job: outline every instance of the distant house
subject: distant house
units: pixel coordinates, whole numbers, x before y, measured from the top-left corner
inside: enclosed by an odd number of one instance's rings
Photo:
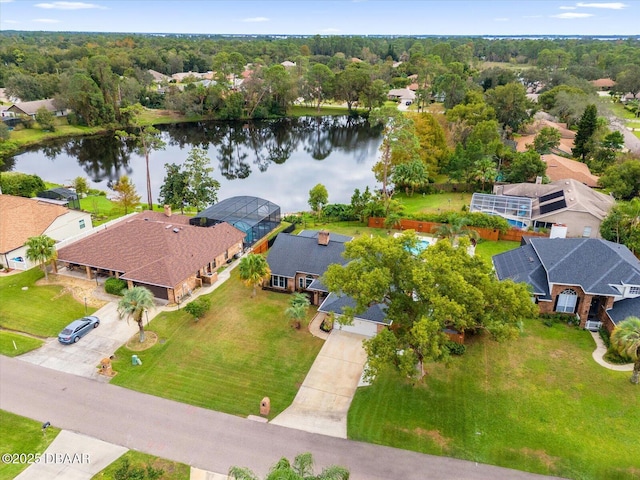
[[[541,160],[545,162],[547,166],[545,174],[551,182],[560,181],[566,179],[573,179],[589,187],[594,188],[598,187],[598,181],[599,177],[591,173],[589,167],[584,163],[554,154],[545,154],[541,156]]]
[[[59,117],[66,116],[69,110],[64,109],[58,109],[54,104],[54,99],[44,99],[46,100],[41,100],[26,102],[16,103],[9,107],[4,113],[10,116],[17,116],[26,115],[35,119],[37,112],[40,108],[44,108],[48,111]]]
[[[94,278],[97,273],[125,279],[130,287],[143,286],[152,291],[155,297],[167,300],[172,303],[179,302],[196,288],[207,282],[216,273],[216,269],[242,251],[245,234],[227,223],[220,223],[208,229],[189,225],[189,217],[182,215],[172,215],[169,208],[164,214],[160,212],[144,211],[92,235],[58,250],[58,262],[84,269],[88,278]]]
[[[348,324],[342,324],[338,321],[333,322],[333,329],[347,331],[345,332],[355,333],[369,337],[373,337],[382,330],[390,326],[392,322],[386,315],[386,306],[383,304],[374,304],[362,313],[354,315],[353,320]],[[324,300],[318,309],[319,312],[326,314],[333,314],[339,317],[345,314],[345,308],[355,308],[355,302],[351,297],[343,295],[337,295],[331,292]]]
[[[590,82],[591,84],[599,90],[604,91],[610,91],[616,84],[616,82],[609,78],[599,78],[601,79],[594,80]]]
[[[46,235],[57,241],[62,241],[91,229],[92,225],[91,215],[87,213],[69,209],[64,206],[58,205],[36,198],[27,198],[4,194],[0,194],[0,262],[6,267],[14,269],[26,270],[36,265],[27,260],[25,242],[31,237]]]
[[[559,131],[561,136],[559,144],[555,151],[563,153],[570,154],[574,144],[576,132],[568,129],[565,123],[554,122],[539,117],[534,123],[525,127],[524,134],[520,136],[516,139],[516,151],[523,152],[527,150],[529,145],[532,145],[536,136],[542,128],[547,127],[555,128]]]
[[[304,292],[310,294],[312,305],[319,305],[329,292],[319,279],[331,264],[344,264],[346,260],[342,257],[345,242],[350,241],[351,237],[330,233],[326,231],[303,231],[296,235],[282,233],[277,236],[267,256],[267,261],[271,271],[271,276],[267,288],[277,291],[288,292]]]
[[[564,179],[547,184],[520,183],[516,184],[494,185],[494,195],[501,196],[520,197],[531,200],[531,225],[535,228],[545,228],[549,229],[555,224],[562,224],[567,226],[567,237],[600,238],[599,228],[602,221],[616,202],[612,197],[595,191],[575,179]],[[472,207],[471,211],[483,211],[482,208],[478,209]],[[528,228],[529,224],[522,228]]]
[[[294,62],[288,61],[284,61],[280,63],[282,64],[281,65],[286,68],[292,68],[296,67],[296,63]]]
[[[600,239],[550,238],[524,237],[524,246],[492,257],[497,276],[501,280],[510,279],[516,282],[524,282],[531,286],[533,296],[542,313],[560,312],[578,315],[580,326],[596,330],[602,322],[610,333],[615,325],[629,316],[640,314],[640,262],[626,246]]]
[[[163,74],[157,71],[150,69],[146,71],[153,77],[153,81],[156,83],[160,83],[167,82],[172,78],[167,75]]]
[[[402,103],[408,102],[413,103],[416,97],[416,93],[408,88],[404,88],[400,89],[391,89],[388,93],[388,98],[391,100],[397,100]]]

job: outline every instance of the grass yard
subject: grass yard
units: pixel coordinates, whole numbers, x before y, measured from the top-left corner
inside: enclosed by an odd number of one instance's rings
[[[306,328],[294,330],[284,313],[290,299],[289,295],[259,290],[256,299],[250,299],[251,288],[241,283],[236,270],[229,279],[210,294],[212,309],[197,324],[185,311],[164,312],[153,320],[149,329],[157,333],[160,342],[147,351],[137,352],[144,365],[131,367],[131,351],[123,347],[118,350],[113,367],[117,374],[111,382],[121,386],[186,403],[241,416],[259,413],[260,400],[267,395],[271,401],[271,419],[289,406],[322,345],[322,340],[312,337]]]
[[[54,427],[49,427],[44,434],[41,429],[42,423],[1,410],[0,411],[0,444],[0,453],[43,453],[58,434],[60,430]],[[5,463],[0,461],[0,480],[8,480],[13,479],[22,471],[27,468],[28,463]]]
[[[23,335],[15,332],[0,330],[0,355],[3,355],[11,357],[17,356],[40,347],[44,343],[43,340]]]
[[[519,247],[521,242],[500,240],[498,241],[489,241],[481,239],[478,243],[475,251],[477,255],[482,257],[490,262],[493,255],[505,252]]]
[[[54,337],[72,320],[85,315],[85,307],[59,285],[35,285],[36,281],[44,277],[44,273],[36,267],[25,272],[0,278],[0,327],[24,332],[43,337]],[[96,310],[90,307],[87,313],[92,313]]]
[[[525,321],[525,331],[519,340],[501,344],[484,338],[470,338],[466,354],[453,360],[450,366],[435,364],[428,366],[425,382],[414,387],[390,373],[380,377],[373,386],[358,389],[349,413],[348,426],[349,438],[438,455],[443,455],[545,474],[583,480],[591,479],[628,480],[640,478],[640,389],[629,382],[630,372],[614,372],[597,365],[590,356],[596,345],[588,332],[560,324],[546,327],[540,321]]]
[[[189,480],[190,476],[190,467],[185,464],[164,459],[132,450],[131,449],[114,462],[97,474],[92,477],[92,480],[116,480],[119,478],[140,478],[133,473],[139,469],[146,470],[147,466],[151,466],[154,470],[162,470],[163,472],[160,478],[163,480]],[[124,467],[128,461],[129,466],[128,470],[132,475],[127,477],[117,475],[124,472]]]
[[[428,213],[438,213],[448,211],[461,211],[464,206],[468,207],[471,201],[472,193],[446,192],[436,194],[424,195],[417,193],[409,197],[404,193],[400,192],[393,196],[405,206],[405,213],[409,214]]]

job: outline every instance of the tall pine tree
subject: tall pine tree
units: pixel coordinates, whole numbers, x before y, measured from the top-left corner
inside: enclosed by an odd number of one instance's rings
[[[572,155],[577,158],[579,157],[583,163],[590,154],[594,148],[593,136],[597,128],[597,109],[594,104],[590,104],[586,108],[578,123],[578,131],[576,135],[572,151]]]

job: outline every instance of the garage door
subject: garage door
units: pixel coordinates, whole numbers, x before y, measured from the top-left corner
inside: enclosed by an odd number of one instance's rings
[[[374,337],[377,333],[377,324],[372,322],[354,319],[352,325],[342,325],[337,322],[334,323],[334,329],[342,330],[346,332],[355,333],[369,337]]]
[[[154,297],[162,299],[168,300],[168,292],[167,288],[158,286],[144,284],[140,284],[136,286],[141,286],[146,288],[148,289],[153,293]]]

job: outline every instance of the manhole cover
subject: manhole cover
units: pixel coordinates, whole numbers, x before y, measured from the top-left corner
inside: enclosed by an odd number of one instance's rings
[[[164,344],[166,341],[166,339],[161,338],[159,341],[160,344]]]

